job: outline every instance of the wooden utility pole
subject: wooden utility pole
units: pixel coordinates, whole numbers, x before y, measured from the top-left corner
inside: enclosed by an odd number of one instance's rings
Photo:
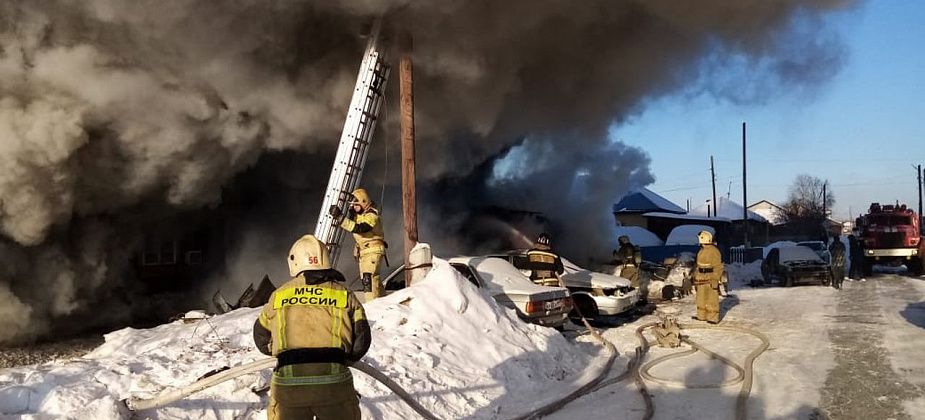
[[[918,172],[918,216],[921,218],[923,215],[923,198],[922,193],[923,187],[922,170],[922,166],[918,164],[917,168]]]
[[[415,166],[414,121],[413,90],[412,39],[410,34],[404,33],[401,37],[400,45],[401,49],[400,64],[400,121],[401,143],[403,215],[405,231],[404,244],[404,262],[406,268],[410,267],[409,256],[412,248],[416,245],[418,238],[416,211]],[[406,286],[410,286],[411,278],[411,270],[404,270]]]
[[[743,208],[743,246],[747,248],[749,245],[748,229],[749,225],[748,220],[747,182],[746,159],[746,123],[742,122],[742,154],[743,176],[743,200],[742,204]]]
[[[716,180],[714,168],[714,164],[713,155],[710,155],[710,161],[711,169],[710,167],[711,175],[712,190],[713,204],[713,215],[715,218],[718,214],[718,204],[716,196]]]
[[[826,203],[827,199],[827,181],[824,181],[823,185],[822,198],[822,210],[823,222],[824,224],[827,218],[827,207]]]

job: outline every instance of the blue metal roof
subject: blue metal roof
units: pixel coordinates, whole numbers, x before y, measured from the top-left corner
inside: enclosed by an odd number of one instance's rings
[[[663,212],[681,214],[687,213],[684,209],[646,188],[642,188],[631,191],[622,197],[619,202],[613,206],[613,213],[632,213]]]

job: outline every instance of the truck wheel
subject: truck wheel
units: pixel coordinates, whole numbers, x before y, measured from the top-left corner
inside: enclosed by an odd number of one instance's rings
[[[908,272],[914,276],[921,276],[925,268],[925,259],[913,259],[907,264]]]

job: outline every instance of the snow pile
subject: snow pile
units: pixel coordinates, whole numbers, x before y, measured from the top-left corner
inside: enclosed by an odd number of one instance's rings
[[[749,285],[754,281],[760,281],[763,279],[761,269],[762,260],[758,260],[748,263],[734,263],[726,264],[725,268],[728,278],[728,283],[730,288],[737,288]]]
[[[768,254],[768,252],[772,249],[786,247],[796,246],[798,243],[791,241],[779,241],[767,245],[763,247],[763,257],[766,258]]]
[[[435,260],[433,269],[424,280],[409,288],[365,305],[373,330],[373,345],[365,360],[402,385],[426,407],[442,418],[510,416],[555,398],[576,387],[607,358],[597,357],[597,347],[571,345],[556,331],[522,322],[512,310],[497,306],[494,300],[460,277],[444,260]],[[134,395],[150,397],[193,382],[216,368],[235,366],[265,357],[254,349],[250,332],[259,309],[242,309],[187,325],[180,321],[145,330],[125,329],[106,335],[106,343],[83,358],[0,371],[0,414],[37,418],[109,419],[130,417],[120,400]],[[143,415],[161,419],[265,419],[266,396],[251,391],[266,385],[269,371],[238,378]],[[354,375],[364,418],[415,418],[412,411],[385,388],[358,371]]]
[[[709,226],[694,224],[687,225],[681,225],[674,228],[669,234],[665,242],[665,245],[699,245],[698,234],[702,231],[707,231],[715,236],[715,229]]]

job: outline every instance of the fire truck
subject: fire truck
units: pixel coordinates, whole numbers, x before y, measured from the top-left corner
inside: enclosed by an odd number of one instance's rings
[[[868,276],[871,272],[874,264],[905,264],[911,274],[921,275],[923,271],[923,262],[925,247],[921,237],[922,233],[920,225],[921,221],[916,213],[903,204],[883,205],[872,203],[867,214],[862,216],[856,220],[860,238],[863,244],[864,260],[863,269]]]

